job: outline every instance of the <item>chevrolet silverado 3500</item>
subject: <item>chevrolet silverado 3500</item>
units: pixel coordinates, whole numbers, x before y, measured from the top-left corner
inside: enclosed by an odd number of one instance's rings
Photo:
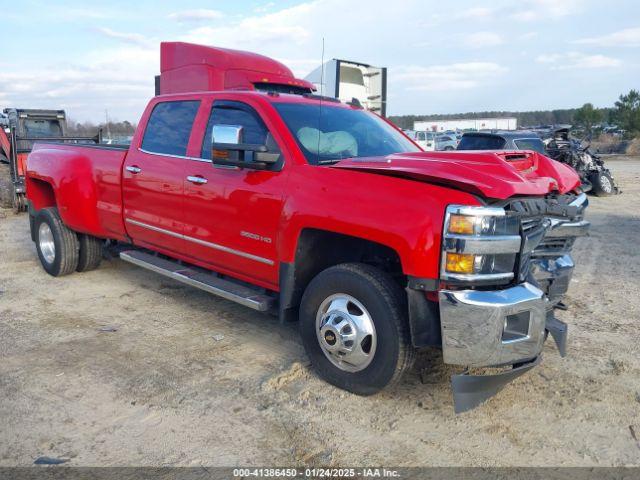
[[[302,342],[318,374],[332,384],[360,395],[372,394],[397,380],[412,364],[417,348],[441,346],[444,363],[466,367],[504,367],[495,375],[454,374],[452,382],[456,412],[470,409],[498,391],[506,383],[539,363],[544,342],[549,332],[564,356],[567,327],[552,314],[567,290],[574,266],[570,253],[575,238],[586,234],[589,224],[582,218],[588,199],[579,191],[579,176],[568,167],[535,152],[425,152],[384,119],[362,108],[302,92],[290,94],[253,85],[244,91],[222,90],[158,95],[148,103],[129,149],[106,146],[37,143],[28,158],[26,184],[32,237],[44,270],[55,277],[98,267],[105,239],[119,242],[121,259],[260,311],[276,311],[282,320],[298,320]]]

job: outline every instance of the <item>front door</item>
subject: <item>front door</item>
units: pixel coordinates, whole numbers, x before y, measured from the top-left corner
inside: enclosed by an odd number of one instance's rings
[[[278,283],[278,269],[276,249],[277,235],[283,204],[283,195],[286,177],[282,161],[266,170],[217,166],[212,163],[212,130],[215,125],[231,125],[242,128],[242,143],[265,145],[274,141],[258,112],[243,102],[219,100],[213,103],[205,131],[201,155],[202,161],[188,161],[185,174],[185,197],[184,234],[188,254],[205,261],[211,267],[243,279],[256,282],[268,287],[276,287]]]
[[[149,118],[141,144],[139,149],[131,149],[125,160],[122,179],[125,224],[127,232],[136,244],[156,249],[179,253],[184,253],[184,186],[186,153],[194,121],[200,102],[190,100],[163,102],[156,104]]]

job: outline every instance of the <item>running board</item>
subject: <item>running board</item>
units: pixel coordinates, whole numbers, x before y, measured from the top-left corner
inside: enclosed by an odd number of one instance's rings
[[[137,250],[127,250],[120,252],[120,258],[125,261],[155,272],[182,283],[195,287],[223,298],[243,305],[258,311],[265,312],[274,307],[275,299],[253,288],[220,278],[213,275],[182,264]]]

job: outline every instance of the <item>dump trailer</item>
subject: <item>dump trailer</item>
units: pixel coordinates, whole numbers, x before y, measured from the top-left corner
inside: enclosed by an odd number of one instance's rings
[[[32,148],[35,141],[48,141],[72,143],[100,143],[100,133],[94,137],[85,137],[69,136],[67,130],[66,115],[64,110],[50,110],[5,108],[0,123],[0,161],[8,163],[10,167],[10,175],[12,202],[14,210],[18,213],[26,210],[25,193],[25,185],[24,181],[27,157]]]
[[[348,60],[332,59],[308,74],[306,80],[310,81],[321,94],[334,97],[344,102],[352,102],[355,98],[365,109],[386,117],[387,75],[387,69],[383,67],[377,67],[367,64]]]

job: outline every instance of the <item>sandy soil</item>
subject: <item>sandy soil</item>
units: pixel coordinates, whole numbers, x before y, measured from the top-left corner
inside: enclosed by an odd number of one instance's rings
[[[567,302],[571,307],[558,315],[570,324],[569,356],[561,360],[551,342],[546,343],[544,364],[513,383],[480,408],[455,416],[447,378],[454,370],[443,366],[437,351],[422,353],[417,365],[397,388],[369,398],[360,398],[326,385],[309,369],[294,326],[279,324],[276,319],[216,298],[114,259],[95,271],[54,280],[41,269],[28,234],[27,216],[0,209],[0,466],[29,465],[40,455],[71,459],[68,465],[383,465],[404,466],[431,465],[640,465],[640,427],[640,207],[640,158],[609,161],[625,194],[610,198],[592,198],[588,217],[593,223],[592,235],[578,243],[575,253],[577,269]],[[117,331],[100,331],[105,325]]]

